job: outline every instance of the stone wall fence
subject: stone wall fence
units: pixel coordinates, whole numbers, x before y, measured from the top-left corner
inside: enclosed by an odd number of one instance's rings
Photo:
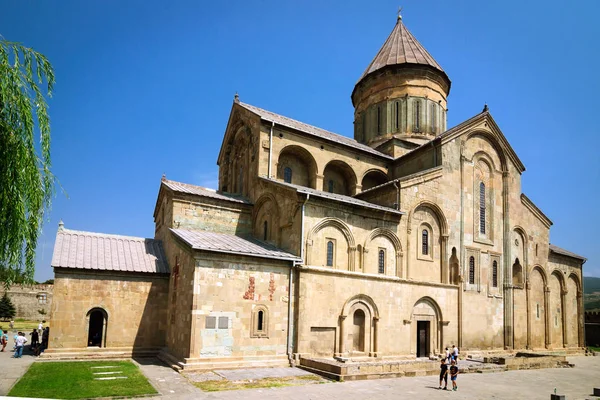
[[[16,310],[16,314],[14,318],[21,318],[31,320],[49,320],[52,300],[53,296],[53,285],[49,284],[27,285],[16,284],[11,286],[8,291],[8,296],[14,305]],[[5,290],[4,287],[0,287],[0,297],[4,295]]]

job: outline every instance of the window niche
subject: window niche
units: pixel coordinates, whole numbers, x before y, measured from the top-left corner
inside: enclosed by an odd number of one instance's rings
[[[475,170],[473,186],[473,208],[474,214],[473,223],[474,241],[480,243],[493,245],[493,215],[494,205],[493,175],[492,164],[483,153],[475,163]]]
[[[466,254],[465,287],[466,290],[481,291],[480,281],[481,277],[480,272],[480,254],[479,249],[469,249],[468,247]]]
[[[385,274],[385,266],[386,254],[386,250],[383,248],[379,248],[378,253],[378,273],[381,274]]]
[[[522,267],[518,258],[516,258],[514,264],[513,262],[512,271],[512,280],[514,288],[518,288],[522,289],[524,280],[523,279],[523,267]]]
[[[488,278],[489,276],[488,289],[488,295],[495,297],[501,297],[502,275],[502,271],[500,259],[500,254],[490,254],[489,265],[489,271]]]
[[[335,265],[335,257],[336,243],[335,239],[330,238],[326,238],[326,266],[330,267],[334,267]]]
[[[258,305],[253,308],[252,314],[252,318],[251,337],[256,338],[268,338],[268,321],[269,323],[268,308],[264,305]]]

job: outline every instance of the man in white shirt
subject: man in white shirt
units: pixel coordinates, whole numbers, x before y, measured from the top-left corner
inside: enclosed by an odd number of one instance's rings
[[[43,331],[43,322],[40,322],[38,325],[38,334],[41,335]]]
[[[22,356],[24,346],[27,341],[27,340],[23,332],[19,332],[17,337],[15,341],[16,347],[14,358],[21,358]]]
[[[453,345],[452,348],[452,355],[454,359],[454,360],[458,361],[459,349]]]

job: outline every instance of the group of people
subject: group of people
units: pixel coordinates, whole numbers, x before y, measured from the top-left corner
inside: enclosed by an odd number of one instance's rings
[[[458,360],[459,352],[458,348],[454,345],[452,345],[452,351],[447,348],[445,349],[446,353],[444,358],[441,359],[440,372],[440,378],[439,389],[448,390],[447,386],[448,382],[448,375],[449,373],[452,385],[452,390],[455,391],[459,389],[456,382],[459,371],[458,368]],[[442,388],[442,383],[445,385]]]
[[[35,327],[30,334],[31,338],[31,349],[36,356],[38,356],[48,347],[49,331],[49,327],[44,327],[42,322],[40,322],[36,331]],[[13,336],[14,342],[13,350],[14,352],[13,358],[21,358],[22,356],[25,345],[28,341],[24,332],[19,331]],[[0,325],[0,343],[1,347],[0,352],[4,352],[8,343],[9,333],[8,331],[4,331]],[[41,342],[40,339],[40,334],[41,336]]]

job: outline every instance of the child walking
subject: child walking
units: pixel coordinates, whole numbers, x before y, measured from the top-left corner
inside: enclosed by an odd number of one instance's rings
[[[450,371],[452,386],[453,387],[452,390],[455,391],[458,389],[456,382],[457,377],[458,373],[458,368],[455,360],[452,360],[451,364]]]
[[[445,359],[441,359],[440,370],[440,378],[439,389],[442,389],[442,381],[444,381],[444,385],[443,390],[447,390],[448,372],[448,366]]]

